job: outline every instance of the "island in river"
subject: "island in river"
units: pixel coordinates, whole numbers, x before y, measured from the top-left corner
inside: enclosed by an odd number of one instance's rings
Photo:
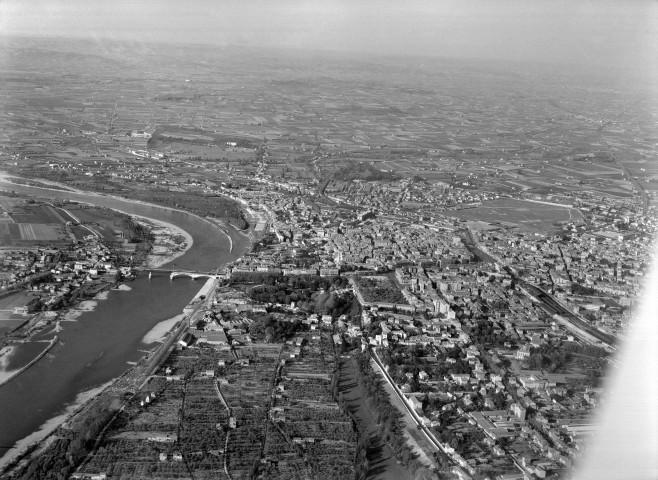
[[[33,342],[41,349],[57,334],[60,341],[45,358],[14,381],[0,387],[0,399],[4,407],[0,414],[0,422],[3,426],[0,445],[4,446],[2,463],[6,465],[29,446],[59,426],[65,414],[70,413],[82,402],[123,374],[129,364],[138,364],[131,372],[138,372],[145,353],[152,357],[158,344],[143,341],[155,327],[176,317],[198,292],[200,285],[187,277],[171,281],[167,275],[155,275],[150,280],[146,274],[142,274],[129,284],[130,291],[113,290],[106,293],[107,298],[102,301],[95,300],[70,313],[66,318],[40,333]],[[170,225],[174,234],[183,236],[186,247],[170,256],[160,255],[149,266],[170,266],[174,256],[178,268],[196,271],[208,271],[239,258],[250,246],[247,237],[231,228],[225,232],[205,219],[182,211],[95,194],[76,191],[49,190],[39,187],[15,184],[0,180],[0,188],[34,196],[47,196],[54,200],[68,200],[102,206],[123,212],[134,217],[143,217],[166,228]],[[35,353],[18,349],[9,360],[9,365]],[[112,401],[106,405],[110,407],[122,397],[110,386]],[[107,394],[99,397],[107,400]]]

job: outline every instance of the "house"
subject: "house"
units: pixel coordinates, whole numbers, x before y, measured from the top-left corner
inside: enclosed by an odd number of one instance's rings
[[[534,375],[519,375],[518,379],[525,389],[541,389],[546,388],[547,384],[546,380],[541,378]]]
[[[405,398],[410,407],[414,409],[417,412],[422,412],[422,402],[418,400],[415,396],[405,396]]]
[[[530,357],[530,346],[526,344],[521,347],[516,353],[516,355],[515,355],[517,359],[522,360],[526,359]]]
[[[160,443],[174,443],[176,442],[178,438],[177,434],[164,434],[160,435],[155,435],[147,438],[148,442],[149,441]]]
[[[470,375],[466,374],[456,374],[452,373],[451,376],[452,380],[459,385],[464,385],[468,384],[470,379]]]
[[[140,405],[143,407],[149,404],[153,401],[155,400],[156,396],[155,392],[150,392],[144,396],[140,402]]]
[[[186,333],[179,341],[178,343],[184,348],[186,348],[190,346],[194,341],[195,337],[191,334],[190,333]]]

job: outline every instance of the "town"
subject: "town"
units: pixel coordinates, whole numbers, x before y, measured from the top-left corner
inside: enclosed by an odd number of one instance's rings
[[[334,77],[313,73],[325,83],[320,94],[312,82],[272,71],[271,88],[250,76],[256,64],[241,60],[218,88],[203,63],[172,75],[163,64],[148,82],[127,84],[108,74],[112,67],[97,59],[76,59],[68,68],[98,67],[100,88],[89,89],[84,82],[37,84],[30,92],[32,107],[19,106],[26,84],[8,84],[4,118],[12,127],[0,140],[3,196],[1,289],[12,294],[12,315],[2,321],[3,335],[22,341],[54,318],[52,313],[128,279],[158,244],[169,253],[186,249],[186,239],[179,232],[156,237],[157,227],[117,213],[72,202],[36,202],[20,192],[21,186],[95,192],[176,209],[206,220],[231,238],[243,238],[251,245],[246,254],[218,268],[188,273],[166,264],[170,274],[197,275],[208,280],[166,336],[120,379],[64,423],[30,461],[18,460],[6,470],[8,478],[38,478],[55,465],[58,473],[77,479],[194,478],[427,478],[519,480],[557,478],[570,474],[597,429],[592,415],[607,398],[603,380],[616,363],[615,354],[630,325],[644,286],[657,227],[655,144],[646,105],[618,116],[636,98],[619,88],[603,101],[596,89],[581,91],[571,77],[543,83],[539,73],[527,73],[548,95],[560,90],[565,103],[537,98],[549,114],[488,87],[515,80],[473,76],[468,65],[456,66],[455,78],[436,88],[426,67],[398,75],[413,88],[383,80],[371,89],[375,74],[354,64],[349,103],[341,94],[341,62]],[[26,52],[57,70],[56,60],[36,50]],[[56,55],[69,56],[66,43]]]

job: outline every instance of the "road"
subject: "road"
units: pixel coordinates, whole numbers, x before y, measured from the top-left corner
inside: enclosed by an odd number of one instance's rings
[[[372,356],[376,369],[383,377],[391,390],[394,394],[391,399],[394,405],[404,414],[407,425],[414,430],[422,433],[423,438],[421,440],[422,443],[429,443],[431,450],[443,452],[454,464],[459,464],[447,450],[446,448],[422,422],[419,415],[409,406],[405,399],[404,395],[399,389],[385,369],[375,350],[372,350]]]

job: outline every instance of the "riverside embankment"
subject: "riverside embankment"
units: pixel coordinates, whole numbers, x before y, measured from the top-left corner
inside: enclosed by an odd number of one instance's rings
[[[178,315],[205,283],[205,279],[196,281],[186,278],[169,279],[169,275],[155,275],[150,280],[145,273],[129,284],[130,290],[114,290],[107,292],[107,298],[94,303],[93,308],[67,316],[56,325],[43,331],[35,340],[47,341],[58,335],[59,341],[42,359],[16,378],[0,387],[0,448],[0,456],[6,453],[24,437],[36,438],[34,433],[64,411],[81,394],[94,389],[119,376],[156,345],[143,342],[153,327]],[[186,253],[176,259],[177,268],[196,271],[209,271],[241,256],[250,246],[244,235],[234,235],[232,252],[226,234],[205,219],[176,210],[90,193],[53,190],[15,184],[0,180],[0,189],[11,190],[28,195],[89,203],[172,224],[188,233],[193,239],[192,245]],[[8,361],[7,370],[20,368],[11,361],[21,357],[19,350]]]

